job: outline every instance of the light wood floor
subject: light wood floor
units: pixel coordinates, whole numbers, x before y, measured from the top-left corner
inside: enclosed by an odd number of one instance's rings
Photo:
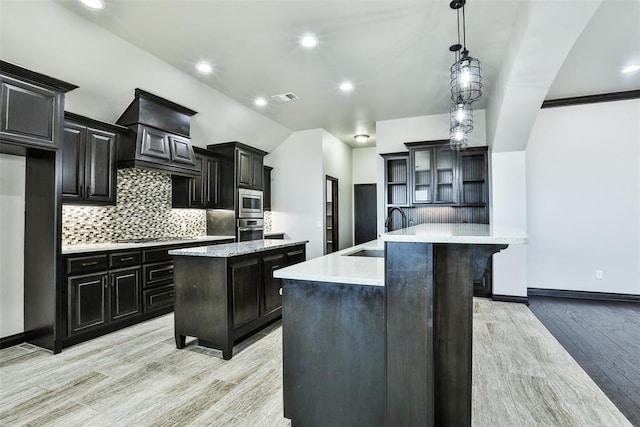
[[[236,347],[232,361],[223,361],[218,352],[191,344],[184,350],[176,350],[173,339],[173,317],[168,315],[65,350],[56,356],[32,346],[24,344],[0,351],[0,425],[121,426],[141,425],[286,426],[290,423],[282,417],[282,370],[281,329],[277,323]],[[524,305],[476,299],[474,310],[474,349],[473,426],[627,426],[631,425],[604,394]]]

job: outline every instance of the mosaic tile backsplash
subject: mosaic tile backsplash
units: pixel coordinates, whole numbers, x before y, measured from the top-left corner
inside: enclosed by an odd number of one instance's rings
[[[194,237],[206,234],[206,209],[171,209],[172,190],[171,175],[163,173],[132,168],[117,170],[117,206],[91,206],[63,205],[62,224],[62,243],[66,245],[72,244],[113,242],[118,240],[150,237],[185,236]]]

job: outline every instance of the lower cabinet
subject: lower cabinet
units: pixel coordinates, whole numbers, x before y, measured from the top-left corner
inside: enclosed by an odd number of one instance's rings
[[[68,277],[69,311],[68,333],[71,335],[89,331],[137,314],[142,313],[141,294],[140,267],[126,269],[74,277]]]
[[[281,308],[282,304],[281,287],[282,287],[281,280],[273,277],[273,272],[278,269],[284,267],[286,264],[286,253],[281,253],[269,256],[265,256],[263,259],[262,276],[262,291],[263,295],[260,313],[262,315],[271,313]],[[289,263],[294,265],[295,262]]]
[[[259,290],[260,276],[260,258],[254,258],[230,263],[229,270],[232,294],[232,316],[233,328],[236,329],[259,318],[260,314],[260,294]]]
[[[66,302],[61,322],[66,322],[66,327],[60,328],[63,332],[62,346],[66,347],[172,311],[174,302],[173,267],[173,258],[167,254],[169,250],[184,247],[204,245],[200,243],[158,246],[133,250],[84,253],[63,256],[65,272],[63,290]],[[229,243],[231,240],[207,244]]]

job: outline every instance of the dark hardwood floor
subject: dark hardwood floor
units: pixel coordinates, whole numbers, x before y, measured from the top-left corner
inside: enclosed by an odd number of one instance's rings
[[[629,302],[616,302],[533,296],[529,296],[530,309],[613,402],[634,426],[640,427],[640,304]]]

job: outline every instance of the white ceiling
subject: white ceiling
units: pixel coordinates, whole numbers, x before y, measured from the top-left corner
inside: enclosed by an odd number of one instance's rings
[[[448,7],[448,0],[392,1],[342,0],[308,1],[135,0],[106,0],[107,6],[103,11],[90,11],[74,0],[59,0],[66,7],[211,86],[219,91],[294,131],[322,127],[346,143],[357,146],[352,136],[362,132],[371,135],[370,145],[375,144],[375,121],[443,113],[449,110],[448,70],[454,58],[447,48],[456,41],[456,13]],[[640,2],[636,0],[606,0],[568,56],[547,98],[583,95],[640,88],[640,75],[621,76],[620,69],[625,61],[640,60]],[[491,93],[521,2],[513,0],[472,0],[466,5],[468,48],[483,64],[483,93]],[[317,48],[308,51],[298,45],[299,36],[309,31],[320,40]],[[285,92],[294,92],[300,100],[278,105],[268,97]],[[214,73],[204,76],[193,69],[200,60],[211,61]],[[343,93],[337,88],[343,80],[352,81],[355,87],[352,93]],[[252,103],[258,95],[269,99],[270,103],[261,109]],[[483,109],[486,104],[486,95],[476,106]]]

